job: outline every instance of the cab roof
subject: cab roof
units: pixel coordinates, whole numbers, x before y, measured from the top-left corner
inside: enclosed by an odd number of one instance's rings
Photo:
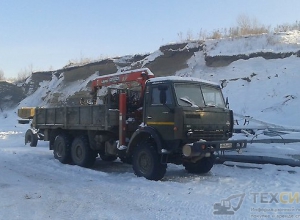
[[[171,76],[168,76],[164,77],[157,77],[149,79],[148,82],[152,83],[156,83],[164,81],[170,81],[187,82],[198,82],[207,84],[215,86],[219,86],[219,84],[211,81],[205,80],[199,78],[193,77],[189,77]]]

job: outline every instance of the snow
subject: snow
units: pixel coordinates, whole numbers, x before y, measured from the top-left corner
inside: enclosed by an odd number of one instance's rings
[[[271,219],[299,219],[299,176],[300,168],[285,165],[253,164],[230,162],[215,165],[209,173],[202,175],[188,174],[181,165],[169,165],[165,177],[160,181],[151,181],[135,176],[130,165],[124,164],[118,160],[114,162],[105,162],[98,158],[92,170],[72,165],[64,165],[55,160],[47,142],[39,141],[37,148],[24,145],[24,135],[29,126],[17,123],[16,109],[0,113],[0,219],[130,219]],[[225,81],[223,91],[229,98],[230,106],[237,114],[235,118],[241,128],[256,128],[256,135],[247,134],[235,134],[233,139],[244,138],[251,140],[261,140],[270,139],[268,127],[286,130],[274,137],[280,139],[300,139],[299,94],[298,84],[299,80],[299,58],[295,56],[282,59],[270,60],[255,58],[235,61],[225,68],[210,68],[205,66],[202,52],[197,52],[188,62],[188,68],[177,72],[176,76],[191,76],[220,83]],[[253,143],[248,145],[241,155],[267,156],[299,163],[300,153],[299,143]],[[60,83],[63,79],[53,77],[51,82],[43,82],[40,89],[21,102],[19,106],[47,106],[47,98],[42,104],[40,98],[47,95],[47,91],[54,89],[67,94],[71,91],[78,91],[86,86],[84,82],[75,83],[63,88]],[[269,50],[290,51],[299,50],[299,37],[292,33],[274,35],[276,40],[287,40],[294,43],[270,47]],[[228,40],[223,40],[229,42],[211,52],[211,54],[226,54],[239,53],[240,44],[235,45]],[[232,215],[216,214],[217,203],[230,198]],[[267,40],[263,34],[262,39],[258,37],[243,39],[254,46],[251,52],[261,50],[257,43]],[[234,210],[238,205],[239,199],[238,195],[245,195],[239,209]],[[250,122],[244,126],[244,119],[241,115],[248,115]],[[230,155],[239,155],[236,151]],[[251,81],[244,80],[247,76]]]
[[[164,54],[159,50],[156,51],[148,56],[143,60],[143,62],[142,66],[144,66],[149,63],[153,61],[158,57]]]
[[[251,214],[267,214],[251,211],[254,208],[288,208],[297,207],[297,204],[259,204],[253,202],[253,193],[273,193],[290,192],[294,194],[298,192],[298,174],[300,169],[286,166],[264,165],[256,165],[257,168],[247,169],[236,166],[215,165],[210,173],[203,175],[194,175],[186,173],[182,167],[174,165],[169,166],[165,178],[161,181],[156,182],[147,180],[143,178],[138,178],[134,175],[130,165],[123,164],[119,161],[108,163],[98,159],[93,169],[87,169],[76,166],[61,164],[53,158],[52,152],[48,150],[48,145],[44,142],[40,142],[37,148],[31,148],[23,145],[24,132],[28,126],[15,124],[16,116],[12,111],[6,119],[1,118],[0,149],[0,186],[1,190],[0,205],[1,219],[200,219],[210,219],[214,218],[225,219],[229,216],[218,216],[213,214],[215,204],[231,195],[246,193],[245,197],[240,209],[235,212],[231,219],[251,219]],[[297,150],[297,144],[281,145],[249,145],[255,151],[268,146],[282,152],[286,152],[285,148]],[[280,215],[284,212],[276,212]]]
[[[205,42],[205,46],[207,53],[207,55],[211,56],[226,55],[233,55],[244,54],[248,55],[252,53],[263,52],[272,52],[281,53],[292,52],[296,52],[300,50],[300,31],[295,30],[290,32],[284,33],[280,33],[268,34],[252,36],[244,36],[236,38],[232,38],[216,40],[208,40]]]
[[[125,71],[123,72],[119,72],[115,73],[102,76],[100,77],[106,77],[104,78],[108,77],[119,76],[129,74],[133,72],[140,72],[144,71],[147,72],[148,75],[155,75],[147,68],[142,68],[138,69],[134,69],[134,71],[132,70]]]
[[[210,81],[201,79],[200,78],[192,77],[187,77],[181,76],[183,77],[177,76],[165,76],[167,77],[162,77],[152,78],[147,81],[152,82],[159,82],[167,80],[179,81],[186,80],[184,81],[199,82],[204,83],[212,85],[219,86],[219,84],[215,82]]]

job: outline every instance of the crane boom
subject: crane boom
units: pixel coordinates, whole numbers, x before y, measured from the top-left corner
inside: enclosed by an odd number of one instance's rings
[[[98,89],[103,87],[104,86],[108,86],[121,83],[136,82],[141,85],[143,93],[145,86],[146,79],[147,80],[154,77],[154,74],[147,68],[140,68],[142,69],[137,69],[123,72],[106,75],[101,76],[92,81],[92,86],[91,84],[92,89],[92,93],[96,93]]]

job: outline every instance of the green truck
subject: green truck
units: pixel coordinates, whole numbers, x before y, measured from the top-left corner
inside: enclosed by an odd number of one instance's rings
[[[159,180],[164,177],[168,163],[182,164],[189,173],[206,173],[210,171],[214,164],[215,153],[227,150],[238,150],[246,147],[246,140],[231,140],[233,133],[233,112],[228,108],[219,85],[214,83],[196,78],[170,76],[166,77],[156,77],[148,68],[143,68],[119,73],[101,76],[92,81],[91,100],[87,101],[81,100],[79,106],[71,106],[47,108],[35,107],[34,112],[29,108],[32,119],[31,128],[25,133],[25,143],[30,143],[31,146],[37,146],[38,140],[49,141],[49,148],[54,152],[54,157],[62,163],[69,163],[84,167],[92,167],[98,155],[104,161],[113,161],[119,158],[123,162],[132,164],[133,170],[136,175],[151,180]]]

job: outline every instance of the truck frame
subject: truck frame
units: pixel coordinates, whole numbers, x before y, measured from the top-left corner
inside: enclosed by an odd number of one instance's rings
[[[147,68],[143,68],[119,73],[101,76],[92,81],[91,102],[81,102],[82,105],[45,108],[40,107],[34,108],[34,115],[29,108],[32,119],[31,128],[25,133],[25,144],[29,142],[31,146],[37,146],[38,140],[49,141],[49,149],[53,151],[54,157],[64,164],[73,164],[84,167],[93,167],[98,154],[103,161],[113,161],[118,158],[123,162],[131,164],[136,175],[151,180],[161,180],[165,175],[168,163],[182,164],[189,173],[208,173],[214,165],[214,153],[227,150],[239,150],[247,145],[246,140],[230,140],[233,134],[233,111],[228,109],[221,90],[218,84],[196,78],[170,76],[166,77],[157,77]],[[26,118],[24,113],[20,109],[19,116]]]

